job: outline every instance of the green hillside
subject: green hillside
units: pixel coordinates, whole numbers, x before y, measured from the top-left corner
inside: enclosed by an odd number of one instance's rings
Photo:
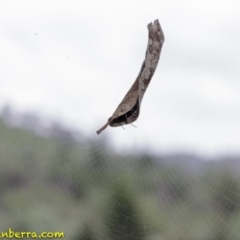
[[[0,120],[0,231],[6,231],[10,228],[15,231],[54,232],[64,232],[65,238],[71,240],[118,239],[131,240],[135,239],[158,240],[186,239],[193,240],[238,240],[240,235],[240,214],[239,210],[240,202],[240,182],[238,171],[240,161],[230,160],[231,164],[226,164],[227,161],[206,161],[196,160],[194,156],[175,155],[163,156],[153,156],[148,153],[128,156],[111,153],[104,142],[93,140],[80,142],[53,137],[43,138],[29,131],[8,126]]]

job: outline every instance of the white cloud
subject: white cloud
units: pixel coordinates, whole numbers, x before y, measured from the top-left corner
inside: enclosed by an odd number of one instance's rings
[[[35,109],[44,114],[60,118],[75,125],[90,135],[95,135],[95,131],[109,118],[137,76],[144,57],[147,41],[147,24],[159,17],[166,38],[157,70],[144,98],[140,118],[135,124],[138,128],[127,126],[125,131],[120,128],[109,128],[103,134],[109,134],[114,144],[119,147],[148,146],[156,150],[177,149],[191,149],[210,152],[226,151],[237,149],[240,142],[240,134],[235,134],[240,128],[239,105],[240,101],[238,92],[239,86],[239,41],[240,37],[238,29],[240,20],[238,1],[190,1],[186,0],[172,1],[104,1],[1,1],[0,44],[1,48],[0,63],[0,86],[1,106],[8,102],[23,111]]]

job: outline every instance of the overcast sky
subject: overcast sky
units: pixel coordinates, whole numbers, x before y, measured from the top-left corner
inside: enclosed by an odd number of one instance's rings
[[[161,152],[175,150],[197,152],[204,154],[240,153],[240,4],[238,0],[184,0],[112,1],[108,0],[100,1],[58,1],[7,1],[1,0],[0,7],[0,109],[7,103],[20,112],[34,111],[47,118],[57,119],[82,131],[88,136],[99,138],[107,138],[118,149],[134,150],[139,148]],[[115,128],[109,127],[97,136],[96,131],[105,124],[135,80],[139,72],[146,50],[148,37],[147,24],[158,18],[166,37],[157,69],[143,99],[140,116],[134,124],[137,128],[131,125]]]

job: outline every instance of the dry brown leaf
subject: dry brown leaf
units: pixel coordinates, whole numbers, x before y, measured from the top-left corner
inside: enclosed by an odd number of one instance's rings
[[[141,68],[140,72],[137,78],[130,89],[125,96],[111,117],[110,117],[105,125],[96,132],[99,134],[109,125],[112,127],[123,126],[121,125],[129,124],[137,120],[140,112],[140,106],[145,92],[147,88],[156,69],[159,60],[162,47],[164,40],[164,35],[158,20],[155,20],[154,23],[149,23],[148,26],[149,36],[147,48],[144,61]]]

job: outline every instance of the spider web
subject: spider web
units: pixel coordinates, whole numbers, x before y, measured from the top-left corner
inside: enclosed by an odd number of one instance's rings
[[[88,142],[80,142],[75,140],[72,134],[58,126],[55,130],[54,136],[44,138],[23,129],[8,127],[2,122],[0,126],[1,138],[1,189],[0,220],[1,230],[6,231],[10,226],[14,231],[55,232],[64,232],[66,239],[189,239],[193,240],[210,239],[237,239],[240,234],[239,227],[239,209],[240,203],[239,186],[239,159],[231,156],[212,159],[205,159],[197,155],[171,153],[163,155],[152,155],[147,152],[135,153],[116,153],[107,141],[92,140]],[[131,131],[125,130],[126,138],[130,138]]]
[[[104,138],[108,134],[94,137],[57,123],[46,125],[35,115],[13,116],[7,110],[0,115],[0,234],[10,228],[16,232],[62,232],[67,240],[238,240],[240,235],[240,176],[239,155],[216,155],[212,157],[190,153],[173,152],[161,153],[161,145],[157,138],[180,143],[186,140],[213,143],[219,137],[224,138],[223,145],[237,147],[239,120],[239,47],[237,1],[211,1],[164,0],[127,2],[95,1],[93,8],[91,1],[65,4],[50,4],[46,7],[45,2],[25,6],[22,2],[14,9],[11,4],[2,5],[1,38],[3,47],[0,60],[3,65],[0,78],[1,108],[4,101],[12,103],[17,109],[37,109],[43,113],[54,112],[59,118],[67,116],[92,131],[96,119],[107,115],[108,109],[102,106],[116,107],[114,101],[121,98],[123,89],[135,75],[143,59],[148,22],[159,18],[166,38],[160,62],[161,76],[155,71],[154,86],[150,88],[143,115],[138,121],[143,119],[145,126],[141,130],[126,127],[118,141],[117,129],[107,129],[114,132],[112,139]],[[136,143],[140,138],[150,145],[149,149],[140,149]],[[153,142],[158,151],[152,151]],[[108,96],[103,98],[105,91]]]

